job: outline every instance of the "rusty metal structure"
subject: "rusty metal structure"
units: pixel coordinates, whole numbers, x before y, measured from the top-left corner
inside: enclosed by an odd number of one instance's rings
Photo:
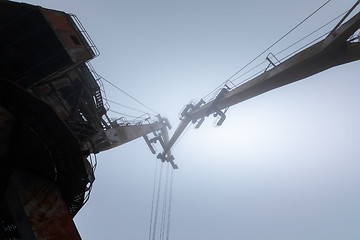
[[[198,129],[207,116],[214,115],[219,117],[218,126],[224,122],[227,108],[233,105],[274,89],[308,77],[332,67],[360,59],[360,46],[359,37],[351,37],[360,29],[360,12],[344,23],[346,15],[326,38],[285,60],[276,64],[269,59],[271,67],[261,74],[233,89],[224,86],[212,100],[206,102],[201,100],[196,104],[188,104],[181,113],[181,123],[170,140],[167,131],[170,126],[167,120],[159,116],[155,121],[133,123],[110,119],[107,114],[107,105],[102,96],[100,78],[88,62],[100,53],[75,15],[28,4],[0,0],[0,165],[0,239],[81,239],[72,219],[86,202],[94,179],[94,166],[88,156],[123,144],[140,137],[144,138],[151,151],[155,154],[153,143],[160,143],[164,151],[157,156],[160,160],[169,162],[175,170],[177,167],[170,152],[172,146],[189,124],[194,123]],[[349,13],[358,5],[358,0]]]
[[[124,121],[112,120],[107,116],[107,106],[102,96],[100,78],[94,71],[88,61],[99,55],[98,50],[76,16],[72,14],[22,3],[7,1],[0,1],[0,141],[0,197],[0,239],[81,239],[72,219],[87,200],[94,178],[94,165],[88,158],[92,154],[118,146],[137,138],[144,136],[150,146],[155,141],[162,142],[169,125],[166,119],[159,117],[154,121],[132,123]]]

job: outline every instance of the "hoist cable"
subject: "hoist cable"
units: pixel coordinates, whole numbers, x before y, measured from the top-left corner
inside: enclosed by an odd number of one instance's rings
[[[151,209],[150,222],[149,236],[149,240],[151,240],[152,229],[153,215],[154,211],[155,195],[156,183],[158,167],[158,162],[160,161],[156,160],[156,163],[155,172],[153,186],[152,203]]]
[[[163,164],[161,164],[159,179],[158,184],[156,206],[155,210],[154,225],[153,227],[152,238],[153,236],[152,240],[155,240],[156,229],[157,225],[157,220],[159,205],[160,194],[161,184],[162,176]]]
[[[173,170],[168,163],[168,166],[167,164],[165,182],[163,183],[163,164],[161,164],[160,172],[158,175],[158,161],[157,161],[155,170],[155,174],[153,184],[152,204],[151,209],[150,220],[149,235],[148,240],[155,240],[157,235],[157,225],[159,210],[160,202],[160,196],[162,192],[163,194],[161,220],[160,230],[158,235],[160,240],[168,240],[169,238],[170,229],[171,209],[172,203],[173,181]],[[162,191],[161,189],[164,184],[165,189]]]
[[[224,85],[225,83],[229,81],[244,69],[254,62],[255,61],[266,52],[275,45],[288,35],[303,23],[311,17],[327,4],[332,0],[329,0],[326,2],[317,9],[307,17],[304,19],[289,31],[284,35],[272,44],[266,49],[239,70],[232,75],[225,81],[211,92],[207,95],[204,98],[204,99],[211,95],[212,94],[218,89]]]
[[[160,234],[160,240],[163,240],[165,235],[166,220],[167,206],[167,200],[168,192],[169,172],[169,168],[170,164],[167,164],[166,173],[165,183],[165,187],[163,201],[162,217],[161,221]]]
[[[117,86],[106,79],[102,77],[102,80],[106,81],[109,84],[121,92],[141,105],[157,115],[159,114],[154,110],[146,105],[140,101],[133,97],[129,94]]]
[[[173,183],[173,177],[174,169],[171,169],[170,185],[169,196],[168,212],[167,221],[167,227],[166,240],[169,240],[170,226],[171,215],[172,199]]]

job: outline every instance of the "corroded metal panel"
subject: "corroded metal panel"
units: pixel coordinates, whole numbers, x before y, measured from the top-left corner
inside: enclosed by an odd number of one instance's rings
[[[6,198],[11,214],[19,230],[20,235],[24,239],[45,239],[49,240],[62,239],[69,239],[74,240],[81,239],[70,214],[62,197],[60,192],[55,184],[43,178],[21,171],[16,171],[11,177],[9,186],[7,191]]]
[[[41,8],[41,10],[50,23],[53,29],[74,63],[83,62],[89,60],[95,56],[90,47],[86,41],[85,38],[80,35],[80,30],[78,30],[75,23],[71,20],[71,16],[63,12]]]

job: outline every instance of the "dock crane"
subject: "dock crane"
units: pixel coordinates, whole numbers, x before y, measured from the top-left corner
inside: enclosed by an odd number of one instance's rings
[[[226,117],[225,112],[229,107],[264,93],[283,86],[303,79],[336,66],[360,60],[360,47],[359,36],[352,37],[360,28],[360,13],[358,13],[351,18],[347,22],[343,23],[360,2],[359,0],[353,6],[327,36],[326,38],[300,52],[281,63],[276,65],[269,59],[270,63],[273,67],[252,79],[231,90],[226,87],[222,88],[214,99],[206,103],[202,98],[197,104],[190,104],[185,107],[181,114],[181,121],[163,152],[156,156],[163,161],[170,159],[167,155],[174,144],[186,128],[191,123],[196,124],[195,128],[199,128],[205,118],[213,114],[219,118],[217,125],[220,126],[224,121]]]
[[[148,118],[129,121],[124,118],[112,119],[107,116],[108,107],[102,93],[100,76],[93,69],[89,61],[100,54],[79,20],[75,15],[34,5],[9,1],[0,1],[0,143],[0,239],[81,239],[76,227],[72,219],[87,201],[95,178],[94,174],[96,163],[91,161],[91,157],[95,154],[124,144],[138,138],[144,137],[151,143],[159,142],[163,143],[170,125],[165,118],[158,116],[155,120]]]
[[[173,168],[177,168],[170,150],[185,128],[192,122],[198,128],[207,116],[214,114],[221,118],[216,125],[221,125],[226,117],[224,109],[273,89],[295,82],[332,67],[360,59],[360,46],[357,38],[350,38],[360,28],[360,12],[343,24],[348,14],[358,5],[360,0],[354,6],[325,39],[299,53],[279,64],[272,63],[273,68],[234,89],[223,88],[213,100],[208,102],[201,100],[196,104],[187,105],[181,115],[182,121],[170,139],[167,130],[170,126],[167,120],[159,116],[156,121],[132,123],[120,120],[109,119],[106,113],[107,109],[102,99],[98,78],[89,65],[88,61],[98,55],[98,51],[75,15],[31,5],[7,1],[0,1],[0,32],[1,38],[0,79],[0,139],[2,143],[0,150],[0,162],[3,166],[0,170],[0,239],[81,239],[72,219],[86,202],[87,196],[94,178],[94,171],[87,159],[90,154],[101,152],[126,143],[140,137],[144,138],[152,153],[156,154],[152,144],[159,142],[163,148],[163,152],[157,155],[161,161],[170,163]]]

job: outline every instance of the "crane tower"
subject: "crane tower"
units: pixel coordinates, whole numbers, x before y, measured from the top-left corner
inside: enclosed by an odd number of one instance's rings
[[[94,179],[94,165],[88,160],[89,155],[104,151],[144,136],[149,144],[155,141],[163,142],[163,137],[169,125],[166,119],[159,117],[154,121],[127,122],[123,119],[110,119],[107,114],[108,107],[102,96],[101,80],[88,61],[99,55],[99,52],[77,17],[72,14],[23,3],[0,1],[0,136],[1,143],[0,152],[0,194],[1,198],[0,219],[0,239],[81,239],[72,219],[86,202]]]

